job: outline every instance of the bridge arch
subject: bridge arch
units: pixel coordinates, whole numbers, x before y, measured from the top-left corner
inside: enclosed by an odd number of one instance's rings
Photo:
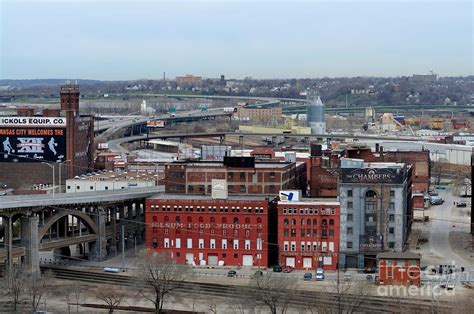
[[[85,213],[81,211],[71,210],[62,210],[48,219],[46,223],[40,227],[39,232],[39,240],[41,241],[51,227],[55,223],[62,218],[70,215],[82,219],[85,223],[87,227],[91,229],[94,234],[99,235],[99,229],[97,225],[90,216]]]

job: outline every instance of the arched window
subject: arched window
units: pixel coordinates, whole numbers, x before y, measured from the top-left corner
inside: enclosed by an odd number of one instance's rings
[[[292,225],[296,225],[296,219],[292,219]]]
[[[227,221],[226,217],[223,217],[222,219],[222,223],[227,223]]]
[[[176,215],[175,220],[178,224],[180,221],[180,217],[178,216],[177,217]]]
[[[250,223],[250,218],[248,217],[245,218],[245,223],[248,224]]]
[[[201,215],[199,218],[199,222],[203,222],[203,217]]]
[[[317,219],[313,219],[313,225],[317,225]]]
[[[190,216],[187,217],[187,222],[192,222],[192,217]]]
[[[322,225],[325,226],[327,226],[327,220],[325,219],[322,220]]]
[[[262,218],[258,217],[257,219],[257,223],[260,224],[262,223]],[[286,224],[288,224],[287,222]]]
[[[234,224],[238,224],[239,223],[239,219],[236,217],[234,217],[233,222]]]
[[[329,220],[329,225],[334,225],[334,220],[332,219]]]
[[[376,192],[372,190],[368,190],[365,195],[366,198],[375,198],[377,197],[377,193]]]
[[[305,219],[301,219],[300,223],[301,221],[301,225],[305,225]]]
[[[307,225],[311,225],[311,219],[307,219]]]
[[[164,222],[169,222],[169,217],[167,216],[164,217]]]
[[[288,225],[289,224],[289,220],[285,218],[284,221],[284,225]]]

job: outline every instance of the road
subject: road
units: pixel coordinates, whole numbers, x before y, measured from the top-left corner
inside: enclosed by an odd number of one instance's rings
[[[450,231],[462,229],[463,224],[459,224],[457,219],[453,219],[453,212],[456,208],[453,203],[455,201],[461,201],[460,197],[453,196],[451,189],[444,191],[439,191],[439,196],[445,200],[444,204],[432,206],[428,212],[431,221],[431,225],[429,229],[430,236],[429,237],[429,247],[432,254],[439,260],[440,264],[444,262],[449,265],[453,260],[457,266],[472,267],[471,263],[452,251],[449,242],[449,235]]]

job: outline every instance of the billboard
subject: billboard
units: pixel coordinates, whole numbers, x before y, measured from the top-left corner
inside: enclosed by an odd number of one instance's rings
[[[285,191],[281,191],[279,192],[279,196],[280,202],[287,202],[296,201],[300,201],[301,193],[301,191],[299,190],[290,190],[292,191],[287,190]]]
[[[152,128],[164,128],[165,126],[165,121],[163,120],[150,120],[149,122],[148,120],[146,126]]]
[[[361,235],[359,237],[359,251],[362,252],[378,252],[383,251],[383,238],[380,234],[380,236],[373,235],[375,236]]]
[[[201,148],[201,160],[212,161],[222,161],[224,160],[224,156],[230,156],[231,150],[231,146],[213,145],[202,145]]]
[[[341,181],[345,183],[388,183],[399,184],[403,183],[404,173],[402,169],[384,168],[341,168]]]
[[[0,162],[61,162],[66,160],[66,119],[61,117],[56,118],[32,117],[4,117],[0,119]]]

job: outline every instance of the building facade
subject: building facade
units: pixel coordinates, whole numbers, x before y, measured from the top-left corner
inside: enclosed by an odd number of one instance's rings
[[[339,197],[341,204],[340,266],[345,268],[376,269],[376,254],[387,251],[400,252],[404,251],[409,229],[409,222],[412,214],[410,209],[411,193],[411,166],[397,163],[367,163],[359,159],[341,158],[341,174],[339,180]]]
[[[412,285],[420,287],[421,283],[421,273],[420,265],[421,255],[409,252],[388,252],[384,253],[377,254],[378,266],[378,285],[399,285],[410,286]]]
[[[34,186],[49,184],[57,186],[68,178],[90,172],[94,167],[93,163],[94,157],[94,116],[80,116],[79,111],[79,86],[74,84],[68,84],[60,86],[60,109],[44,109],[40,116],[36,113],[34,108],[20,108],[15,116],[1,118],[0,125],[0,140],[4,153],[0,159],[0,170],[1,174],[0,183],[16,190],[19,194],[31,191]],[[18,173],[29,173],[19,180]]]
[[[311,269],[322,268],[326,270],[336,270],[339,256],[340,216],[340,203],[334,200],[297,199],[290,201],[278,201],[278,232],[279,264],[296,268],[309,270]]]
[[[165,178],[162,182],[165,186],[166,193],[176,193],[202,195],[211,195],[211,184],[213,179],[227,180],[227,187],[229,195],[236,194],[243,194],[276,195],[280,190],[291,189],[298,189],[305,190],[306,186],[306,164],[303,162],[256,162],[254,157],[224,157],[224,162],[195,162],[179,161],[167,164],[165,167]]]
[[[163,195],[158,198],[151,198],[146,201],[146,247],[149,252],[169,253],[178,263],[196,265],[262,266],[267,267],[269,263],[269,241],[275,244],[274,234],[269,236],[269,217],[275,214],[276,203],[268,198],[257,196],[232,196],[225,199],[213,199],[209,196]]]
[[[256,108],[238,107],[235,115],[237,119],[243,120],[247,120],[259,122],[274,123],[278,122],[282,120],[282,107],[264,108]]]

